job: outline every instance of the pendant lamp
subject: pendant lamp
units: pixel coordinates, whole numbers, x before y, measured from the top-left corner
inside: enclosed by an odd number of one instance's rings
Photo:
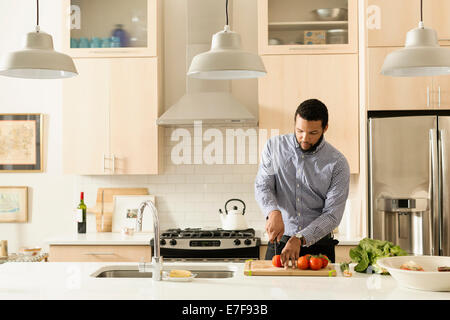
[[[439,45],[436,31],[430,28],[424,27],[422,10],[424,5],[420,0],[420,7],[421,19],[417,28],[411,30],[407,33],[405,47],[389,54],[385,59],[381,72],[384,75],[398,77],[433,76],[450,74],[450,49],[441,47]]]
[[[267,73],[261,58],[257,54],[246,52],[241,49],[241,38],[239,34],[231,31],[228,21],[228,0],[226,0],[226,24],[223,31],[214,34],[212,39],[211,50],[197,55],[193,58],[189,69],[187,75],[191,77],[200,79],[221,80],[241,79],[262,77]]]
[[[39,22],[39,0],[37,0],[37,20],[35,32],[28,33],[25,38],[25,46],[23,50],[11,52],[5,55],[0,63],[0,75],[17,78],[38,79],[56,79],[73,77],[77,75],[78,73],[71,57],[65,54],[54,51],[52,35],[40,31]]]

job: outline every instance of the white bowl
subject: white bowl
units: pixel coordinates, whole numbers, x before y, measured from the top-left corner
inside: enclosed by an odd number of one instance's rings
[[[378,266],[387,270],[398,283],[402,286],[415,289],[429,291],[450,291],[450,272],[439,272],[437,267],[450,266],[450,257],[446,256],[397,256],[393,257],[381,258],[377,260]],[[400,269],[401,264],[412,261],[423,267],[424,271],[413,271]]]

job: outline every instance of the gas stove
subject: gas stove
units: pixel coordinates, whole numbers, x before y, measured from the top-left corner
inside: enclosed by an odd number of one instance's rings
[[[161,232],[160,239],[160,247],[161,255],[164,259],[187,260],[225,260],[229,259],[234,260],[259,259],[259,254],[260,238],[256,237],[254,229],[236,230],[211,229],[193,228],[187,228],[185,229],[169,229]],[[153,238],[150,245],[153,247]]]

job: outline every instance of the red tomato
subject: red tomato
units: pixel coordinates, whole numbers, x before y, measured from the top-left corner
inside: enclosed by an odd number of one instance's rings
[[[322,255],[319,256],[322,261],[322,268],[324,268],[328,265],[329,261],[328,257],[325,255],[320,254]]]
[[[310,259],[310,268],[313,270],[318,270],[322,268],[322,260],[319,258],[315,256],[312,256]]]
[[[272,264],[276,267],[282,267],[281,258],[281,256],[279,255],[274,255],[272,259]]]
[[[297,267],[302,270],[305,270],[309,268],[309,261],[307,257],[305,256],[301,256],[303,257],[299,257],[297,263]]]

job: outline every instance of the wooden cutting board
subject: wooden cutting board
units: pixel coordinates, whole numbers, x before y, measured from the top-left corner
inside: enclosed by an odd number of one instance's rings
[[[114,195],[148,195],[148,188],[99,188],[97,191],[97,197],[95,206],[87,209],[87,212],[96,214],[96,226],[97,232],[112,232],[112,215],[114,208]],[[101,217],[102,207],[103,209],[103,230],[101,227]],[[103,196],[103,204],[102,201],[102,194]]]
[[[332,277],[336,276],[336,271],[333,265],[330,264],[326,267],[319,270],[304,270],[289,268],[288,269],[282,268],[278,268],[272,265],[272,261],[268,260],[246,260],[244,270],[244,275],[251,276],[321,276]]]

